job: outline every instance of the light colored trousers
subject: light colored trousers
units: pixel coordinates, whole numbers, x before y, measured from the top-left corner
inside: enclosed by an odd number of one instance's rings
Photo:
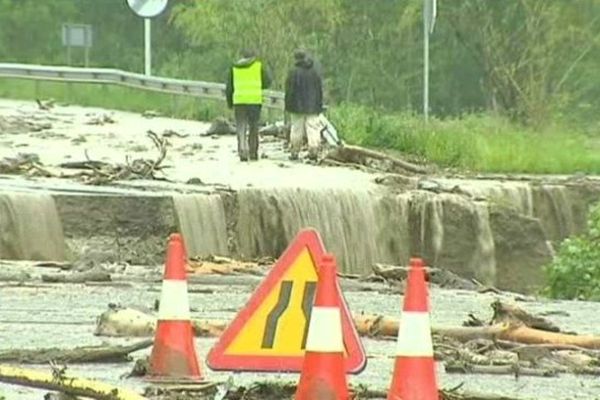
[[[301,149],[303,144],[304,138],[306,138],[308,143],[309,153],[314,156],[317,155],[321,141],[321,126],[318,114],[291,114],[290,150],[293,155],[297,155]]]

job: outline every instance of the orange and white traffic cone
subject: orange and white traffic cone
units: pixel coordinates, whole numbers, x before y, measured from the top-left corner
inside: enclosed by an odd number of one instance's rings
[[[165,269],[159,308],[158,322],[152,352],[150,358],[150,376],[155,377],[163,377],[200,380],[202,377],[195,349],[193,328],[191,322],[185,265],[187,258],[183,241],[181,234],[172,234],[169,239],[166,258]]]
[[[310,318],[305,354],[300,378],[294,400],[347,400],[349,396],[345,372],[344,355],[344,347],[340,306],[340,299],[336,294],[337,280],[335,258],[330,254],[325,254],[322,258],[319,268],[319,279],[317,285],[315,299]]]
[[[422,259],[411,259],[406,289],[404,297],[404,305],[399,327],[396,358],[391,387],[388,394],[388,400],[439,400],[438,388],[437,384],[430,323],[428,292]]]

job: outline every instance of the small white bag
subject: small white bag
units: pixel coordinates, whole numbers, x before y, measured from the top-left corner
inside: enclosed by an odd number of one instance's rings
[[[343,146],[343,142],[339,139],[338,134],[336,129],[330,121],[326,118],[324,114],[319,114],[318,120],[319,120],[320,129],[321,137],[328,145],[333,146]]]

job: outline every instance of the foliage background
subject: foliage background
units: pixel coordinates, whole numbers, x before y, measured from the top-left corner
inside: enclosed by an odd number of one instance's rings
[[[304,47],[313,54],[324,77],[329,116],[348,142],[398,151],[448,167],[480,171],[555,173],[600,173],[600,0],[439,0],[436,26],[430,42],[430,97],[432,122],[426,126],[422,122],[422,0],[171,0],[165,13],[153,20],[153,74],[162,76],[223,82],[228,67],[243,47],[255,47],[273,73],[275,89],[281,89],[291,62],[293,48]],[[0,0],[0,61],[65,65],[67,52],[60,42],[62,23],[91,23],[94,35],[90,66],[114,67],[130,71],[143,72],[143,21],[128,8],[125,0]],[[82,104],[139,111],[150,108],[181,117],[207,119],[228,113],[223,107],[201,100],[138,92],[121,88],[96,88],[89,85],[68,86],[46,83],[35,85],[0,79],[0,95],[21,98],[52,97]],[[72,64],[83,65],[83,51],[73,49]]]
[[[257,49],[274,72],[276,87],[281,88],[294,48],[301,46],[310,50],[319,61],[327,81],[328,101],[333,104],[347,102],[395,112],[420,111],[422,100],[422,32],[421,0],[171,0],[168,11],[153,21],[153,63],[157,74],[222,82],[225,70],[241,48],[249,46]],[[434,115],[443,116],[485,111],[503,114],[527,124],[544,125],[556,120],[575,120],[594,133],[597,129],[600,93],[600,0],[594,0],[440,0],[438,4],[438,19],[431,40],[431,108]],[[143,22],[128,9],[125,0],[0,0],[0,59],[9,62],[65,64],[66,52],[60,41],[61,25],[67,22],[92,24],[95,41],[90,55],[94,66],[112,66],[135,71],[143,69]]]

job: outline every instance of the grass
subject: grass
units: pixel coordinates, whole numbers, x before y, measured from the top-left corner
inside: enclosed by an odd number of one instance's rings
[[[484,114],[471,114],[460,117],[441,119],[433,118],[425,125],[421,116],[410,114],[385,115],[367,108],[347,105],[331,109],[329,116],[347,142],[382,149],[392,149],[446,167],[482,172],[525,173],[540,173],[555,174],[576,172],[595,174],[600,173],[600,142],[597,137],[593,138],[566,128],[556,127],[540,131],[518,125],[502,118]]]
[[[568,174],[579,173],[600,174],[600,137],[591,137],[563,127],[553,127],[542,132],[518,125],[502,118],[484,114],[470,114],[460,117],[440,119],[432,117],[428,124],[424,124],[421,116],[407,113],[399,114],[383,114],[372,109],[353,105],[341,105],[330,108],[328,115],[346,142],[374,148],[398,151],[417,159],[429,161],[440,166],[480,172]],[[0,97],[31,100],[51,98],[64,103],[140,112],[148,110],[155,110],[166,116],[206,121],[210,121],[219,116],[231,116],[223,102],[147,91],[118,86],[87,84],[68,84],[57,82],[39,82],[15,79],[0,79]],[[266,111],[262,115],[267,122],[282,118],[280,112]]]

